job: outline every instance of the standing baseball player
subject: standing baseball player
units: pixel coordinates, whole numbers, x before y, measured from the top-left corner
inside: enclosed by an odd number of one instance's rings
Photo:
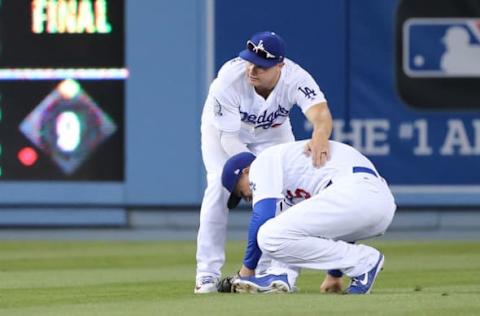
[[[303,148],[308,141],[300,141],[275,146],[265,150],[257,158],[248,152],[238,154],[230,158],[225,164],[222,175],[222,183],[231,194],[227,204],[229,208],[235,207],[242,198],[253,203],[253,212],[249,226],[248,242],[242,267],[238,278],[232,282],[237,292],[292,292],[300,268],[327,270],[327,276],[322,285],[322,291],[340,291],[343,273],[352,279],[346,292],[350,294],[368,294],[384,262],[384,256],[374,248],[352,242],[383,234],[392,221],[396,206],[387,184],[370,161],[353,147],[338,142],[330,141],[331,158],[321,168],[314,168],[303,152]],[[265,275],[255,276],[255,269],[262,253],[272,259],[272,264]],[[290,207],[282,212],[277,209],[277,202],[282,199]]]
[[[323,94],[314,80],[304,69],[285,57],[285,44],[281,37],[272,32],[259,32],[247,41],[246,49],[240,52],[239,57],[226,62],[220,70],[216,79],[212,82],[202,115],[201,133],[202,154],[207,173],[207,185],[201,206],[200,223],[197,240],[197,264],[195,293],[211,293],[217,291],[216,285],[219,279],[225,259],[224,249],[225,245],[228,210],[226,206],[228,195],[221,185],[222,168],[226,160],[231,156],[241,152],[250,152],[256,155],[272,145],[293,141],[294,137],[289,119],[289,113],[294,104],[299,106],[313,127],[312,140],[306,143],[304,150],[311,158],[311,164],[318,167],[324,164],[329,159],[329,145],[328,141],[332,127],[332,118]]]

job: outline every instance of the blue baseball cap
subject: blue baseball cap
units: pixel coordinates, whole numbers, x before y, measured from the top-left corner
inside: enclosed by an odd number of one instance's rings
[[[235,189],[239,179],[242,173],[242,170],[250,165],[256,157],[252,153],[248,152],[242,152],[231,157],[227,160],[223,168],[221,180],[222,180],[222,185],[231,193],[226,206],[230,209],[234,208],[240,203],[241,197],[235,195]]]
[[[270,68],[283,61],[285,56],[285,42],[280,36],[273,32],[265,31],[254,34],[249,41],[248,39],[246,49],[239,53],[239,57],[263,68]]]

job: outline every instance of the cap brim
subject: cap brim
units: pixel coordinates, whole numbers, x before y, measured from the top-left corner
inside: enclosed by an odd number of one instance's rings
[[[263,68],[269,68],[274,66],[280,62],[280,60],[276,59],[271,59],[269,60],[262,58],[251,51],[247,49],[245,50],[244,50],[239,53],[239,57],[251,63]]]
[[[236,207],[240,202],[241,201],[241,197],[239,197],[232,193],[229,198],[227,204],[228,209],[232,209]]]

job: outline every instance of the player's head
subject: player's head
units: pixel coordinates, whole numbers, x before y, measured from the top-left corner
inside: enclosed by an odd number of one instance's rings
[[[247,42],[246,49],[239,53],[239,57],[259,67],[267,69],[283,62],[285,55],[285,43],[282,38],[275,33],[269,31],[265,31],[254,34]]]
[[[252,194],[249,185],[248,172],[249,168],[248,168],[255,158],[253,154],[249,152],[244,152],[233,156],[227,160],[223,168],[222,175],[222,185],[231,193],[226,206],[230,209],[235,208],[239,203],[241,199],[251,200]]]
[[[240,52],[239,56],[246,61],[246,74],[248,82],[259,91],[271,91],[277,83],[281,74],[281,70],[284,65],[285,45],[283,40],[278,35],[273,32],[261,32],[253,35],[251,39],[247,41],[246,49]]]

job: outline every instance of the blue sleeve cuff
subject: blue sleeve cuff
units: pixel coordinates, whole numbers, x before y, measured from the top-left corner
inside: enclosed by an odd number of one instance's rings
[[[264,199],[256,203],[254,206],[249,226],[247,247],[245,253],[244,260],[243,262],[244,266],[252,270],[256,268],[259,260],[262,254],[257,242],[257,236],[259,228],[267,221],[275,216],[277,199],[273,198],[267,198],[269,199]]]
[[[336,269],[334,270],[329,270],[327,271],[328,275],[333,276],[331,277],[339,278],[343,276],[343,275],[342,271]]]

